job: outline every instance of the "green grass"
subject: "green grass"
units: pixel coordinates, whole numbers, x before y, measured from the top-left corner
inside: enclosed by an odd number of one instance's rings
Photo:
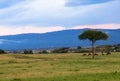
[[[120,81],[120,53],[114,53],[111,55],[105,56],[107,55],[102,56],[100,55],[95,57],[95,59],[91,59],[91,56],[82,56],[81,54],[77,54],[73,53],[75,54],[35,54],[31,55],[17,54],[1,54],[0,57],[0,81]]]

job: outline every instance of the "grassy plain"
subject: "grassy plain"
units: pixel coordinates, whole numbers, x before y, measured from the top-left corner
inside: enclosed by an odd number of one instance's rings
[[[101,56],[103,55],[96,56],[96,58],[95,59],[91,59],[91,56],[83,56],[80,54],[73,53],[69,53],[69,54],[31,54],[23,55],[25,54],[0,54],[0,81],[120,81],[120,53],[112,53],[112,55],[111,55],[105,56],[107,55]]]

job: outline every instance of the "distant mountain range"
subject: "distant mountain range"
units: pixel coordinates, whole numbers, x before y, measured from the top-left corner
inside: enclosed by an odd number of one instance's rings
[[[76,30],[67,30],[52,32],[40,34],[36,33],[20,34],[16,35],[0,36],[0,49],[9,50],[26,49],[47,49],[51,48],[68,47],[73,47],[82,46],[86,47],[87,46],[91,46],[91,42],[87,41],[89,40],[83,41],[78,39],[78,35],[82,33],[82,32],[87,29],[80,29]],[[120,43],[120,29],[113,30],[105,29],[98,29],[100,30],[107,33],[109,37],[110,38],[106,41],[98,41],[97,40],[96,45],[111,44],[116,44]]]

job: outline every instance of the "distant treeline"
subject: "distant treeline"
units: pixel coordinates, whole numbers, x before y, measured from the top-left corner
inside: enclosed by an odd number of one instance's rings
[[[18,50],[14,51],[16,50],[8,51],[7,51],[0,49],[0,54],[8,54],[6,53],[10,54],[8,53],[14,54],[18,54],[16,53],[23,54],[41,54],[56,53],[91,53],[91,47],[82,48],[81,46],[77,46],[76,48],[64,47],[55,49],[41,50],[27,50],[29,49],[22,50],[16,51]],[[105,52],[103,53],[107,52],[106,53],[110,51],[111,52],[120,52],[120,44],[115,44],[113,45],[104,45],[96,46],[95,49],[96,52]]]

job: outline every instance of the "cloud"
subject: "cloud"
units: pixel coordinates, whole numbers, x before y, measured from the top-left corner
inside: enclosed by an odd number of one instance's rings
[[[89,25],[77,26],[76,26],[71,29],[81,29],[85,28],[98,29],[120,29],[120,24],[100,24],[96,25]]]
[[[53,22],[52,24],[55,22],[53,21],[58,21],[60,17],[61,18],[67,17],[72,15],[73,14],[68,15],[69,11],[70,12],[72,11],[68,9],[64,9],[65,0],[25,0],[25,1],[16,5],[15,5],[3,10],[0,10],[0,15],[1,21],[0,19],[0,24],[6,24],[4,23],[10,24],[17,25],[15,24],[22,25],[30,25],[32,24],[37,25],[35,24],[40,25],[44,25],[48,24],[48,25],[52,22]],[[67,13],[65,12],[68,11]]]
[[[72,6],[70,7],[79,6],[88,5],[97,4],[109,2],[114,0],[68,0],[68,3],[67,1],[66,6]]]
[[[74,26],[70,28],[68,28],[61,26],[46,27],[31,26],[16,27],[4,26],[0,26],[0,36],[7,35],[21,34],[24,33],[44,33],[48,32],[59,31],[69,29],[81,29],[85,28],[98,29],[120,29],[120,24],[99,24],[95,25],[86,25]],[[3,41],[2,39],[1,41]]]
[[[42,33],[55,31],[64,30],[66,29],[63,27],[57,26],[59,27],[39,27],[31,26],[17,27],[1,26],[0,27],[0,33],[1,37],[3,35],[11,35],[16,34],[29,33]]]
[[[23,0],[0,0],[0,8],[3,9],[1,8],[6,8],[14,5],[20,2],[25,1]]]
[[[103,24],[120,23],[120,10],[119,12],[120,4],[120,0],[94,0],[95,1],[97,1],[97,3],[102,3],[100,4],[96,4],[93,1],[93,0],[75,0],[72,2],[83,1],[90,1],[91,4],[95,4],[95,5],[88,5],[71,7],[65,6],[68,2],[67,0],[24,0],[20,2],[19,2],[16,4],[14,4],[6,8],[0,9],[0,25],[3,26],[7,26],[5,25],[15,28],[26,27],[30,26],[42,28],[45,27],[61,27],[70,28],[74,26],[84,25],[88,24],[90,25],[99,24]],[[10,2],[10,0],[9,0],[9,4]],[[109,2],[106,2],[107,1]]]

